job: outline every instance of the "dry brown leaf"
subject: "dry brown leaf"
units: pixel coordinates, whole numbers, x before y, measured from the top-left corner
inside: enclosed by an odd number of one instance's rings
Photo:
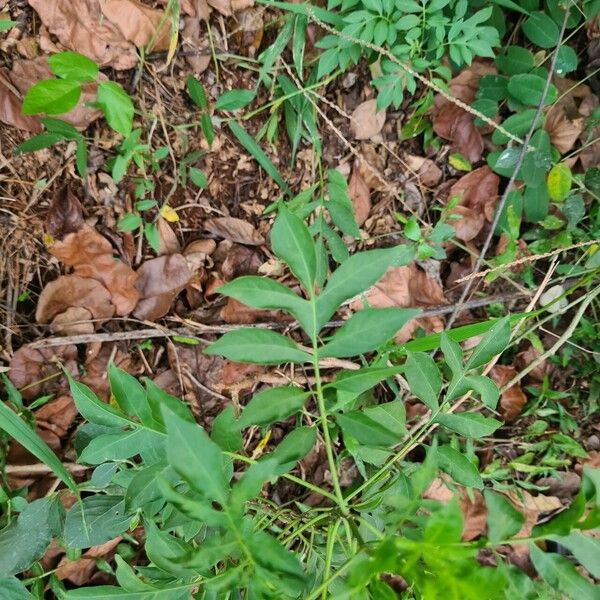
[[[134,285],[138,276],[129,266],[117,260],[113,256],[112,247],[108,241],[95,230],[86,224],[81,230],[68,234],[62,241],[58,241],[50,246],[49,252],[68,266],[72,266],[76,275],[92,278],[100,282],[109,290],[116,314],[123,316],[130,313],[136,305],[139,297],[139,293]]]
[[[9,78],[24,96],[31,86],[41,80],[55,77],[49,67],[46,55],[32,60],[19,60],[14,62]],[[75,108],[68,112],[60,115],[60,119],[69,123],[80,130],[86,129],[88,125],[101,116],[102,112],[98,109],[91,108],[85,105],[96,100],[96,82],[82,84],[80,98]],[[101,72],[98,76],[98,81],[106,81],[109,79]]]
[[[238,52],[244,56],[254,57],[260,48],[263,38],[264,28],[263,11],[262,7],[258,8],[253,7],[238,11],[236,15],[237,26],[232,34],[231,39],[234,47],[239,48]]]
[[[234,12],[250,7],[254,5],[254,0],[207,0],[208,4],[219,12],[225,16],[232,16]]]
[[[42,128],[39,121],[36,117],[21,114],[21,101],[17,96],[10,88],[5,79],[2,70],[0,70],[0,121],[6,125],[13,126],[32,133],[37,133],[41,132]]]
[[[583,130],[584,119],[581,117],[570,120],[566,116],[564,107],[559,106],[557,107],[552,107],[545,117],[543,128],[548,132],[552,144],[561,154],[565,154],[571,150]]]
[[[139,48],[144,48],[154,39],[154,43],[150,49],[157,52],[169,50],[170,41],[170,18],[163,19],[164,11],[153,9],[136,0],[106,0],[100,4],[104,16],[113,23],[124,38]]]
[[[220,218],[207,219],[204,224],[204,228],[215,235],[239,244],[252,245],[263,245],[265,241],[252,224],[241,219],[230,217],[218,217]]]
[[[195,74],[199,75],[205,71],[209,65],[211,58],[208,38],[204,35],[205,30],[201,19],[208,20],[203,17],[198,18],[194,17],[184,17],[184,25],[182,33],[182,45],[188,53],[185,58]]]
[[[527,397],[521,388],[520,384],[517,383],[503,392],[500,401],[500,412],[505,422],[510,422],[515,420],[520,414],[527,401]],[[500,389],[517,375],[517,371],[513,366],[505,365],[495,365],[490,372],[490,376]]]
[[[562,472],[554,476],[541,478],[536,481],[536,485],[549,488],[544,492],[562,499],[572,499],[581,487],[581,478],[576,472]]]
[[[541,352],[537,350],[530,344],[526,349],[519,352],[515,357],[514,364],[519,371],[530,365],[541,356]],[[536,366],[533,370],[528,373],[527,378],[536,382],[542,382],[546,373],[548,365],[546,359]]]
[[[459,497],[459,503],[463,518],[464,523],[462,537],[462,541],[471,541],[479,537],[484,534],[486,530],[487,508],[482,493],[478,490],[473,490],[473,502],[468,496],[465,489],[461,487]]]
[[[237,244],[232,244],[227,253],[219,268],[219,272],[226,281],[230,281],[238,277],[245,275],[252,275],[257,273],[263,261],[260,254],[254,248],[250,248]]]
[[[67,580],[79,587],[83,586],[89,582],[93,574],[97,569],[96,559],[102,557],[109,557],[123,538],[119,536],[101,545],[94,546],[85,551],[81,557],[76,560],[72,561],[65,556],[61,559],[56,570],[56,576],[61,580]]]
[[[159,236],[159,246],[158,255],[167,255],[181,252],[181,247],[177,238],[177,236],[167,221],[160,216],[157,221],[157,228]]]
[[[61,395],[45,404],[35,411],[35,419],[37,424],[41,427],[49,429],[59,437],[62,438],[66,435],[78,414],[77,409],[70,395]]]
[[[443,174],[440,168],[430,159],[415,155],[406,155],[403,159],[410,170],[416,174],[421,184],[426,187],[432,187],[438,184]]]
[[[352,171],[348,184],[348,194],[352,203],[354,215],[357,223],[360,227],[365,222],[369,215],[371,208],[371,201],[369,188],[362,177],[359,169],[355,166]]]
[[[77,375],[77,347],[73,345],[57,346],[37,349],[33,349],[28,345],[24,345],[15,352],[9,365],[8,375],[13,384],[20,389],[24,399],[28,400],[33,399],[43,394],[55,393],[62,388],[66,387],[66,379],[62,375],[56,376],[61,373],[60,365],[63,365],[67,372],[73,376]]]
[[[73,275],[61,276],[45,286],[39,298],[36,310],[36,322],[46,324],[52,322],[54,328],[56,316],[62,316],[56,323],[58,330],[54,329],[56,333],[81,329],[80,333],[88,333],[94,330],[94,323],[89,323],[91,330],[89,332],[89,326],[82,327],[85,323],[75,323],[85,319],[86,314],[78,311],[74,312],[68,310],[75,307],[84,309],[89,316],[97,321],[95,324],[97,328],[114,315],[115,308],[111,301],[111,293],[98,281],[90,278]]]
[[[135,285],[140,294],[140,300],[134,312],[134,317],[145,320],[155,320],[167,314],[175,297],[180,293],[189,282],[193,275],[189,268],[185,257],[179,253],[166,256],[161,256],[144,262],[137,271],[139,277]]]
[[[217,246],[216,242],[211,239],[198,239],[190,242],[184,247],[183,254],[185,255],[197,253],[201,253],[207,255],[211,255],[215,250]]]
[[[230,324],[249,324],[264,321],[279,321],[290,320],[281,311],[273,310],[262,310],[251,308],[232,298],[228,298],[226,305],[220,310],[220,316],[223,321]]]
[[[371,138],[380,132],[386,120],[386,110],[381,110],[376,113],[376,99],[364,101],[356,107],[351,116],[351,120],[350,127],[355,139],[362,140],[366,140]]]
[[[485,222],[485,217],[483,213],[465,206],[457,205],[448,214],[460,218],[456,219],[452,218],[449,223],[455,230],[457,238],[467,242],[475,238],[479,233],[483,227]]]
[[[81,203],[72,192],[69,186],[65,186],[56,193],[46,216],[45,227],[48,232],[55,238],[63,238],[66,234],[76,232],[84,225],[83,214],[83,209]]]
[[[490,223],[493,218],[495,205],[497,200],[500,178],[490,170],[488,166],[483,166],[463,176],[450,188],[448,197],[452,198],[456,196],[460,197],[459,205],[468,207],[483,214]]]
[[[55,316],[51,323],[51,328],[54,333],[58,335],[72,335],[91,334],[102,323],[91,321],[94,317],[91,311],[83,307],[69,307],[63,312]],[[114,306],[110,304],[112,311],[114,311]]]

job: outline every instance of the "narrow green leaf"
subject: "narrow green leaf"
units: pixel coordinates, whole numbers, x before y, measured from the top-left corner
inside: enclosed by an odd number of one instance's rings
[[[434,420],[441,425],[452,431],[469,438],[480,438],[490,435],[503,424],[499,420],[484,417],[477,413],[448,413],[439,415]]]
[[[231,111],[240,109],[251,103],[256,96],[256,90],[234,89],[225,92],[217,99],[214,106],[216,110]]]
[[[43,133],[32,137],[18,145],[16,149],[16,153],[26,153],[38,151],[38,150],[49,147],[63,140],[63,136],[53,133]]]
[[[207,347],[203,352],[210,355],[220,355],[231,360],[255,364],[280,364],[288,362],[294,362],[298,363],[311,362],[312,356],[301,350],[288,338],[276,332],[257,328],[242,328],[237,330],[225,333],[221,338]]]
[[[484,486],[483,481],[475,465],[471,462],[462,454],[449,445],[445,445],[437,448],[437,459],[440,469],[449,475],[457,483],[466,487],[478,489],[483,489]]]
[[[577,561],[595,578],[600,578],[600,540],[585,534],[579,531],[574,531],[566,536],[551,536],[553,540],[570,550]]]
[[[504,317],[496,322],[478,345],[474,349],[465,366],[465,370],[476,368],[488,363],[493,357],[501,353],[506,347],[510,339],[510,322],[509,317]]]
[[[333,382],[329,383],[326,387],[332,387],[338,390],[351,393],[358,395],[371,388],[386,379],[402,372],[403,367],[367,367],[352,371],[340,371]]]
[[[192,75],[188,75],[186,79],[186,88],[189,95],[193,102],[201,109],[205,110],[208,106],[206,95],[202,84],[197,81]]]
[[[461,347],[455,340],[451,338],[448,332],[442,332],[440,339],[440,347],[444,355],[446,362],[455,376],[463,374],[463,353]]]
[[[130,417],[137,417],[143,425],[154,425],[153,419],[144,388],[135,378],[125,371],[118,368],[112,362],[108,369],[108,375],[111,392],[120,408]]]
[[[485,490],[484,495],[487,511],[487,526],[488,538],[493,544],[511,538],[519,532],[525,520],[524,515],[517,510],[508,499],[502,495],[490,490]]]
[[[439,406],[438,398],[441,390],[442,384],[441,374],[435,362],[429,355],[420,352],[414,353],[408,351],[407,358],[404,368],[404,373],[409,385],[411,393],[421,400],[430,410],[435,411]]]
[[[260,392],[253,397],[244,409],[239,420],[240,427],[247,427],[251,425],[257,425],[262,426],[270,424],[274,422],[286,419],[301,409],[305,401],[311,395],[300,388],[293,386],[282,386],[273,388]]]
[[[335,417],[338,424],[344,433],[357,440],[358,442],[367,446],[393,446],[401,441],[397,434],[389,430],[385,426],[359,411],[352,411],[344,414],[337,414]]]
[[[297,461],[307,455],[314,446],[316,439],[316,431],[315,427],[297,427],[290,432],[278,445],[274,451],[268,457],[276,459],[280,466],[276,473],[282,474],[291,469]]]

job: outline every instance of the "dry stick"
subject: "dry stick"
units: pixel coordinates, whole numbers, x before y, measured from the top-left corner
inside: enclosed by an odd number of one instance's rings
[[[190,327],[164,330],[152,328],[108,333],[81,334],[77,335],[52,337],[31,343],[28,347],[38,349],[73,344],[80,344],[98,342],[111,342],[141,340],[164,337],[169,338],[176,336],[189,337],[204,342],[209,343],[194,335],[198,332],[209,334],[224,333],[242,328],[273,329],[294,329],[298,327],[298,323],[280,323],[276,322],[260,323],[249,326],[233,325],[219,325],[211,326],[193,322],[188,320]],[[522,299],[529,296],[520,293],[495,296],[468,301],[464,307],[469,309],[482,307],[501,302],[509,302]],[[417,316],[424,317],[439,316],[451,313],[454,309],[454,303],[423,311]],[[328,322],[324,327],[329,328],[339,327],[347,322],[340,320]]]
[[[477,259],[473,270],[473,274],[478,273],[484,260],[490,245],[508,197],[513,187],[523,162],[525,155],[529,148],[529,143],[534,132],[539,118],[542,112],[550,85],[552,76],[557,62],[558,54],[566,28],[571,2],[568,0],[565,10],[565,16],[563,20],[557,45],[554,51],[551,63],[540,101],[537,107],[536,112],[531,125],[520,150],[519,155],[512,174],[508,182],[497,207],[491,227],[481,251]],[[446,329],[450,329],[459,314],[470,291],[475,278],[468,280],[466,285],[454,310],[451,314],[446,324]]]

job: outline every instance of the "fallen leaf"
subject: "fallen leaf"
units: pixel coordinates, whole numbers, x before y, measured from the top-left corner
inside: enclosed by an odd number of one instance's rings
[[[484,226],[485,221],[485,217],[483,213],[465,206],[457,205],[448,214],[453,216],[448,222],[455,230],[457,238],[466,242],[470,241],[476,237]],[[454,217],[460,217],[456,219]]]
[[[543,127],[549,134],[551,143],[561,154],[565,154],[570,151],[581,134],[583,129],[584,119],[580,117],[572,120],[567,118],[564,107],[559,106],[557,107],[552,107],[548,112],[545,118]]]
[[[161,256],[144,262],[137,271],[138,278],[135,285],[141,297],[133,314],[136,318],[144,320],[155,320],[167,314],[175,297],[181,292],[188,283],[193,275],[189,268],[185,257],[179,253],[166,256]]]
[[[10,362],[8,375],[13,384],[20,390],[24,399],[30,400],[45,394],[55,393],[66,386],[66,380],[62,374],[61,365],[73,376],[77,375],[77,347],[73,345],[58,346],[35,349],[25,344],[15,352]]]
[[[352,171],[348,184],[348,194],[351,201],[356,222],[359,226],[363,225],[369,215],[371,208],[371,201],[369,188],[362,177],[359,169],[355,166]]]
[[[545,492],[553,496],[563,499],[572,499],[579,490],[581,486],[581,478],[576,472],[559,472],[556,476],[540,478],[535,483],[539,486],[548,488]]]
[[[261,245],[265,243],[264,238],[259,234],[251,223],[237,218],[229,217],[218,217],[220,218],[207,219],[204,223],[204,228],[215,235],[239,244],[254,245]]]
[[[114,315],[115,308],[111,301],[111,293],[98,281],[90,278],[74,275],[61,276],[46,285],[40,294],[36,310],[36,322],[46,324],[52,322],[55,333],[72,332],[65,334],[86,333],[91,333]],[[75,323],[85,319],[87,314],[87,319],[92,318],[97,321],[94,328],[94,323],[80,324]],[[56,317],[60,317],[59,321],[54,321]],[[78,310],[83,309],[85,313]]]
[[[265,321],[279,321],[290,320],[285,314],[280,311],[274,310],[262,310],[251,308],[232,298],[228,298],[225,306],[221,309],[220,314],[221,319],[226,323],[233,324],[248,324]]]
[[[72,192],[69,186],[65,186],[56,193],[46,216],[45,227],[48,232],[55,238],[59,239],[63,237],[67,234],[79,231],[84,225],[82,205],[78,199]]]
[[[159,236],[159,246],[158,255],[167,255],[181,252],[181,247],[177,238],[177,236],[171,227],[165,219],[161,217],[159,217],[156,224]]]
[[[407,155],[403,157],[403,159],[408,167],[418,178],[421,184],[426,187],[432,187],[438,184],[441,179],[443,174],[441,169],[430,159],[415,155]]]
[[[460,488],[459,499],[459,504],[463,517],[463,526],[462,541],[471,541],[479,537],[484,534],[486,530],[487,508],[482,493],[478,490],[472,490],[473,496],[473,500],[470,499],[464,488]]]
[[[79,587],[89,583],[93,574],[97,569],[97,558],[103,558],[108,559],[113,553],[113,551],[123,538],[120,536],[101,545],[94,546],[85,551],[81,557],[74,561],[70,560],[67,556],[63,556],[56,569],[56,575],[59,580],[67,580]]]
[[[527,401],[527,397],[518,383],[512,386],[502,393],[500,401],[500,414],[505,422],[510,422],[515,420],[520,414]],[[501,388],[514,378],[517,374],[515,367],[508,365],[495,365],[490,372],[490,376],[499,388]]]
[[[189,54],[186,55],[185,59],[196,75],[199,75],[207,69],[211,61],[211,57],[208,38],[204,34],[205,30],[203,26],[202,20],[208,20],[203,17],[198,18],[194,17],[184,17],[184,26],[182,32],[182,46]]]
[[[15,127],[33,133],[37,133],[41,132],[42,128],[39,121],[36,117],[21,114],[21,108],[22,102],[10,88],[6,81],[2,70],[0,70],[0,121],[7,125]]]
[[[216,242],[211,239],[198,239],[190,242],[184,247],[183,254],[186,255],[196,253],[201,253],[207,255],[211,255],[215,250],[217,246]]]
[[[263,11],[262,7],[253,7],[238,11],[236,15],[237,26],[231,36],[233,44],[243,56],[255,57],[261,45],[263,38],[264,28]]]
[[[66,435],[79,413],[70,395],[62,395],[49,401],[34,412],[36,422],[40,427],[49,429],[61,439]]]
[[[520,371],[538,359],[541,354],[541,352],[536,349],[530,344],[526,349],[518,352],[514,359],[514,363],[517,370]],[[528,373],[527,378],[536,382],[542,382],[547,371],[547,361],[545,360],[536,366],[533,370]]]
[[[49,252],[68,266],[72,266],[76,275],[92,278],[100,282],[107,288],[111,295],[111,300],[115,307],[116,314],[123,316],[130,313],[136,305],[139,297],[139,293],[134,285],[138,276],[129,266],[114,258],[111,244],[92,227],[85,225],[78,232],[68,234],[62,241],[57,241],[49,247]]]
[[[225,258],[219,267],[219,271],[225,281],[230,281],[238,277],[245,275],[252,275],[257,273],[262,264],[262,260],[258,252],[253,249],[237,244],[233,244],[227,253]]]
[[[250,7],[254,5],[254,0],[207,0],[208,4],[219,12],[225,16],[232,16],[234,12]]]
[[[45,55],[32,60],[19,60],[14,62],[10,75],[11,81],[24,96],[32,85],[43,79],[54,78]],[[80,99],[75,107],[67,113],[61,114],[59,118],[71,124],[79,130],[83,130],[103,114],[99,109],[89,107],[88,104],[94,102],[96,98],[97,82],[82,83]],[[106,81],[109,79],[102,73],[98,73],[98,81]]]
[[[386,120],[386,110],[381,110],[376,113],[376,100],[372,99],[361,103],[356,107],[351,116],[350,128],[356,140],[366,140],[371,138],[380,132]]]

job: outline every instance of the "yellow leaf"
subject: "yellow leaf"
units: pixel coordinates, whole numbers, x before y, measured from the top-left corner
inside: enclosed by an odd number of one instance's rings
[[[168,52],[166,61],[166,65],[169,65],[175,54],[177,48],[178,40],[178,30],[175,30],[170,39],[170,44]]]
[[[260,441],[254,450],[252,456],[253,460],[259,458],[262,454],[271,437],[271,430],[268,430],[266,434]]]
[[[472,167],[468,160],[462,155],[459,153],[453,153],[448,156],[448,161],[451,166],[455,169],[461,171],[466,171],[468,172],[472,170]]]
[[[547,179],[547,188],[549,197],[556,202],[562,202],[570,192],[572,183],[572,174],[570,169],[565,163],[559,163],[552,168],[549,173]]]
[[[164,218],[167,222],[175,222],[179,221],[179,217],[176,211],[171,207],[167,204],[164,204],[161,208],[159,212],[160,216]]]
[[[44,233],[43,236],[43,242],[46,247],[48,247],[52,245],[55,241],[52,235],[48,233]]]

